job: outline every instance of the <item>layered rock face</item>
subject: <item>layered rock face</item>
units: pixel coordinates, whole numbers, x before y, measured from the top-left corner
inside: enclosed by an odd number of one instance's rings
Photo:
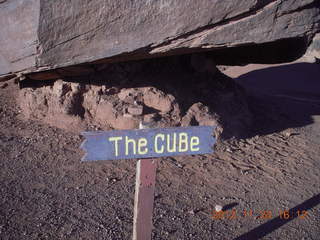
[[[318,0],[208,0],[195,1],[191,0],[131,0],[113,1],[97,0],[93,1],[85,0],[74,1],[56,0],[2,0],[0,4],[0,23],[1,27],[0,42],[0,75],[9,74],[13,72],[36,72],[55,69],[86,63],[93,67],[81,71],[95,71],[95,65],[101,63],[159,56],[218,49],[237,46],[257,44],[276,41],[282,39],[313,36],[320,28],[320,13]],[[53,74],[43,75],[39,78],[59,78],[59,71]]]

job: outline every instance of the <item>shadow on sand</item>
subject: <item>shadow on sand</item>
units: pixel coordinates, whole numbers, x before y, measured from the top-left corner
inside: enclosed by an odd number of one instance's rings
[[[296,206],[288,211],[289,214],[285,216],[279,216],[265,223],[246,233],[234,239],[235,240],[261,239],[262,238],[268,234],[283,226],[284,225],[297,218],[303,218],[304,216],[302,213],[311,209],[318,205],[320,202],[320,194],[317,195]],[[284,219],[287,218],[288,216],[288,219]]]
[[[245,88],[249,96],[249,105],[254,117],[254,125],[251,134],[243,137],[251,137],[255,135],[264,135],[284,130],[290,128],[303,127],[314,123],[314,116],[320,115],[320,64],[297,63],[295,64],[285,65],[252,71],[237,78],[236,81]]]

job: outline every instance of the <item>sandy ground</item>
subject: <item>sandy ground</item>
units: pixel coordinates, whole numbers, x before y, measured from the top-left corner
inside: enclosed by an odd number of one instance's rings
[[[254,125],[246,137],[237,140],[233,139],[218,143],[214,154],[159,159],[155,202],[153,239],[319,239],[320,227],[320,147],[320,98],[319,75],[302,76],[311,71],[292,65],[290,70],[284,71],[280,78],[271,67],[268,71],[277,75],[266,75],[266,70],[256,70],[253,77],[248,74],[239,78],[244,87],[248,86],[250,107],[255,116]],[[132,227],[135,174],[135,160],[82,163],[80,161],[82,154],[79,147],[83,137],[33,121],[22,120],[19,110],[12,97],[17,91],[17,86],[8,81],[9,85],[0,89],[0,239],[131,239]],[[290,81],[294,70],[301,77],[289,83],[290,90],[279,88],[280,81]],[[214,209],[217,204],[224,206],[223,216],[215,213]],[[319,65],[311,65],[314,72],[319,71]],[[308,94],[306,87],[312,90],[312,94]],[[278,214],[289,209],[288,214]]]

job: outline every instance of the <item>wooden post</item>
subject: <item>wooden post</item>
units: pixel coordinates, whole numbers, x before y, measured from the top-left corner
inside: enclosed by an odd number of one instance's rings
[[[154,198],[155,185],[156,173],[156,161],[152,159],[144,159],[137,162],[136,179],[134,207],[133,235],[133,240],[151,240],[152,225],[152,221]]]

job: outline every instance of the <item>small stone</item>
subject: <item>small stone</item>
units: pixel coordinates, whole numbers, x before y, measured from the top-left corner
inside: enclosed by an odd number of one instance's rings
[[[127,111],[129,111],[127,112],[133,115],[142,115],[143,111],[143,106],[139,105],[141,106],[138,105],[136,106],[132,106],[128,107]]]
[[[234,152],[230,149],[232,148],[227,147],[226,150],[227,152],[232,153]]]
[[[157,125],[156,124],[155,122],[147,122],[149,123],[140,121],[139,124],[139,129],[144,129],[153,128]]]
[[[215,114],[211,114],[208,107],[199,102],[192,105],[189,109],[186,114],[182,119],[181,125],[184,126],[196,125],[205,126],[217,126],[219,125],[217,120],[218,118]]]
[[[150,107],[165,113],[169,112],[173,109],[175,101],[175,99],[172,95],[168,94],[167,94],[155,88],[150,87],[152,88],[144,88],[143,91],[143,101],[146,106]]]
[[[122,89],[118,94],[119,99],[123,101],[127,99],[125,98],[131,97],[133,98],[135,90],[133,89]]]
[[[118,181],[120,181],[116,178],[110,178],[109,181],[110,182],[114,183]]]
[[[287,137],[296,136],[294,135],[299,135],[299,133],[291,132],[287,131],[289,132],[285,132],[285,136]]]
[[[123,117],[128,118],[132,118],[133,116],[131,114],[125,113],[123,116]]]
[[[76,93],[80,93],[79,92],[81,88],[80,84],[78,83],[71,83],[71,88],[72,92]]]
[[[223,207],[220,205],[216,205],[215,207],[215,211],[218,212],[222,211]]]
[[[178,168],[184,168],[184,166],[179,163],[176,164]]]
[[[119,93],[119,89],[115,87],[112,87],[107,89],[106,86],[103,86],[102,89],[102,91],[106,93],[108,95],[113,95]]]
[[[154,122],[157,117],[157,114],[153,114],[155,113],[152,114],[148,114],[144,115],[144,122]]]
[[[52,89],[54,94],[58,97],[60,98],[61,97],[67,93],[67,92],[71,90],[70,84],[65,82],[62,80],[57,80],[54,84]]]
[[[190,213],[188,214],[195,215],[195,211],[193,210],[191,210],[187,212]]]

